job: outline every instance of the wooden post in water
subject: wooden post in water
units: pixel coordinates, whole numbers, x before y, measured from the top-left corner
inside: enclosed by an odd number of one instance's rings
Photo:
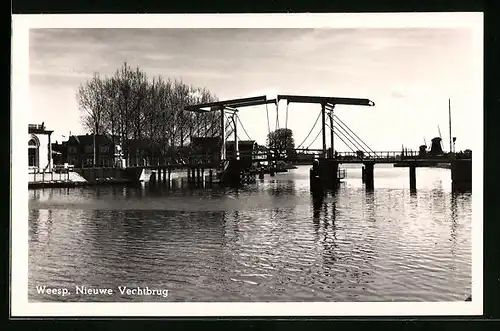
[[[209,170],[209,182],[212,183],[213,181],[213,170],[211,167]]]
[[[191,180],[191,172],[189,166],[187,169],[187,180],[189,184]]]
[[[415,191],[416,189],[416,166],[415,164],[411,164],[409,167],[409,171],[410,187],[410,191]]]

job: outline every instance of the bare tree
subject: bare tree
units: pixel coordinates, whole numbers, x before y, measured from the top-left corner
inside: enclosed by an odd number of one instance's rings
[[[79,86],[77,90],[77,101],[82,114],[82,118],[83,126],[91,132],[94,136],[94,144],[93,148],[97,151],[99,150],[99,144],[95,137],[104,131],[105,124],[104,123],[106,100],[104,81],[100,78],[99,74],[94,73],[92,79]],[[99,158],[98,160],[99,153],[94,152],[93,166],[99,164]]]
[[[85,128],[95,134],[109,134],[114,143],[119,143],[123,149],[125,158],[129,158],[130,149],[128,145],[131,139],[145,139],[149,141],[149,148],[148,157],[150,161],[157,156],[161,163],[170,150],[185,146],[191,139],[193,135],[204,136],[216,135],[220,133],[219,122],[221,115],[217,113],[195,114],[184,110],[185,106],[195,103],[217,101],[216,96],[206,89],[189,86],[178,80],[165,80],[159,76],[149,80],[146,74],[137,68],[133,70],[126,62],[110,77],[101,77],[97,74],[78,88],[77,98],[81,111],[81,119]]]

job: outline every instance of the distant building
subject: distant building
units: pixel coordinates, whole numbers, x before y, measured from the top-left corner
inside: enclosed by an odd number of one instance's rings
[[[116,162],[115,156],[117,147],[109,136],[105,135],[99,135],[88,134],[84,135],[71,135],[67,141],[52,146],[58,153],[57,160],[62,163],[67,163],[72,165],[77,168],[88,167],[111,167],[115,166]],[[94,163],[94,152],[95,154],[95,166]]]
[[[123,150],[126,151],[127,156],[127,160],[126,164],[130,166],[146,166],[156,164],[160,162],[159,157],[161,153],[160,147],[155,145],[151,139],[130,139],[125,141],[123,145]]]
[[[442,139],[440,137],[436,137],[431,140],[431,145],[430,154],[433,156],[439,156],[444,154],[441,143]]]
[[[220,156],[221,152],[221,141],[220,137],[193,137],[191,145],[195,154],[200,155],[207,156],[210,162],[219,163],[221,158]],[[252,140],[238,140],[238,148],[241,160],[248,166],[252,163],[252,153],[258,149],[258,144]],[[235,145],[234,141],[226,141],[226,158],[232,158],[235,154]]]
[[[65,163],[68,163],[67,156],[67,142],[63,142],[59,143],[56,140],[56,142],[52,144],[52,151],[53,165],[61,165]]]
[[[252,164],[253,160],[253,152],[258,149],[258,144],[253,140],[238,140],[238,150],[242,166],[245,168],[250,168]],[[235,154],[235,141],[226,141],[226,156],[228,159],[232,158]]]
[[[28,168],[30,172],[51,171],[53,165],[52,161],[51,136],[54,130],[46,130],[44,123],[40,124],[28,124]]]

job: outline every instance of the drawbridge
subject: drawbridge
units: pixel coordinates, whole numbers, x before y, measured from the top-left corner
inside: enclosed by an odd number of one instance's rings
[[[321,134],[322,140],[322,149],[317,156],[323,158],[334,158],[340,156],[335,150],[335,136],[356,155],[371,158],[382,157],[374,151],[351,129],[334,113],[336,105],[371,106],[375,106],[374,102],[368,99],[333,97],[305,96],[297,95],[278,95],[273,99],[269,99],[265,96],[235,99],[186,106],[184,110],[197,113],[209,113],[214,112],[218,113],[219,141],[220,168],[222,169],[222,177],[233,178],[239,177],[242,164],[242,156],[248,161],[248,153],[240,153],[240,144],[242,140],[239,135],[240,129],[245,133],[249,141],[253,141],[245,128],[243,123],[238,115],[242,108],[253,106],[265,106],[266,110],[268,133],[272,133],[268,106],[273,104],[276,109],[276,129],[281,128],[279,122],[279,104],[282,100],[286,101],[285,119],[284,128],[288,130],[289,107],[290,103],[303,103],[318,104],[320,108],[317,118],[309,132],[302,142],[293,150],[307,150],[316,142]],[[256,160],[262,160],[262,156],[266,156],[266,160],[275,164],[276,160],[289,157],[290,149],[286,150],[275,148],[271,146],[251,154],[250,160],[244,167],[249,169],[251,163]],[[227,153],[227,143],[232,135],[233,137],[232,153]],[[305,146],[309,138],[319,125],[319,130],[315,137]],[[330,134],[330,146],[327,150],[327,130]],[[217,123],[213,123],[210,127],[216,127]],[[321,117],[321,124],[317,123]]]

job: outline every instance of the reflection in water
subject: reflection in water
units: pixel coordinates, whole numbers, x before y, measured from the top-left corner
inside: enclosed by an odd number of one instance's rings
[[[362,210],[366,210],[366,218],[371,221],[375,221],[376,217],[375,212],[375,205],[376,207],[375,198],[375,194],[374,190],[367,190],[364,192],[365,196],[365,200],[364,209]]]
[[[181,185],[169,188],[159,185],[37,190],[30,191],[29,233],[29,299],[37,301],[57,300],[76,301],[401,301],[431,301],[462,300],[470,291],[470,240],[471,194],[451,194],[444,181],[450,174],[437,171],[428,172],[431,179],[424,181],[426,169],[419,170],[418,195],[401,188],[407,184],[407,173],[393,168],[380,169],[374,190],[367,192],[359,178],[349,179],[335,190],[321,195],[311,194],[309,189],[308,166],[239,188],[220,188],[190,189]],[[143,296],[131,297],[115,293],[112,297],[76,296],[62,298],[37,294],[35,286],[39,284],[73,287],[77,285],[108,287],[127,286],[165,287],[171,291],[168,298]]]

